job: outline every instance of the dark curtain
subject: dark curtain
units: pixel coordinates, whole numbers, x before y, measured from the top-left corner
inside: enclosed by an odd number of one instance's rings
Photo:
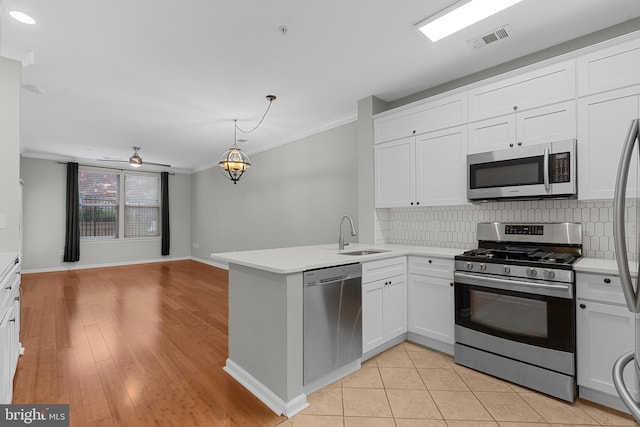
[[[80,258],[80,231],[79,218],[80,214],[79,203],[79,186],[78,163],[68,162],[67,167],[66,200],[66,233],[65,237],[64,262],[77,262]]]
[[[170,251],[170,232],[169,209],[169,172],[161,172],[161,213],[162,235],[162,249],[161,254],[164,256],[169,255]]]

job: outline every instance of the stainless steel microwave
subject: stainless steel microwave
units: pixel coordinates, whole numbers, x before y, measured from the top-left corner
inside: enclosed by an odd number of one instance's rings
[[[468,186],[467,195],[469,200],[476,201],[512,198],[530,199],[549,198],[573,198],[577,195],[576,152],[576,139],[565,140],[482,153],[467,155]]]

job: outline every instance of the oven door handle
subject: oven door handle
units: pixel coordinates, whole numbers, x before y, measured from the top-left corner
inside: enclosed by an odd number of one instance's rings
[[[494,276],[481,275],[456,271],[454,274],[454,280],[456,284],[461,284],[472,285],[496,289],[540,295],[558,297],[568,299],[573,299],[573,288],[572,284],[553,283],[538,281],[534,282],[510,279],[505,279]]]
[[[613,223],[615,256],[618,268],[622,290],[629,310],[633,313],[640,313],[640,303],[637,290],[634,290],[628,262],[625,225],[625,207],[626,191],[630,162],[633,155],[634,144],[640,135],[640,118],[636,118],[631,122],[623,148],[619,163],[614,196],[614,214]]]

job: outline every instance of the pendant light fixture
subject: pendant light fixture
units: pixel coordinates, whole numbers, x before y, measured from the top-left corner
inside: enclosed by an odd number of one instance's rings
[[[132,147],[134,150],[134,154],[130,157],[129,161],[129,165],[133,167],[141,167],[142,165],[142,159],[139,155],[138,152],[140,149],[140,147]]]
[[[238,182],[251,166],[250,160],[247,154],[242,151],[237,145],[237,131],[244,133],[251,133],[254,131],[261,125],[270,109],[272,102],[277,99],[275,95],[267,95],[266,98],[269,103],[263,116],[253,128],[247,131],[240,128],[237,123],[237,119],[234,119],[234,143],[222,156],[218,164],[220,168],[221,173],[235,184]]]

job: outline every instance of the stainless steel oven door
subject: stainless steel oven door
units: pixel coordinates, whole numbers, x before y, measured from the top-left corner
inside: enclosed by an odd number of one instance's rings
[[[573,284],[555,282],[522,280],[462,272],[455,272],[455,324],[464,328],[506,340],[569,353],[575,353],[575,308]]]
[[[468,179],[467,199],[474,200],[510,198],[568,196],[575,196],[577,191],[576,180],[576,145],[575,140],[566,140],[556,142],[467,155]]]

